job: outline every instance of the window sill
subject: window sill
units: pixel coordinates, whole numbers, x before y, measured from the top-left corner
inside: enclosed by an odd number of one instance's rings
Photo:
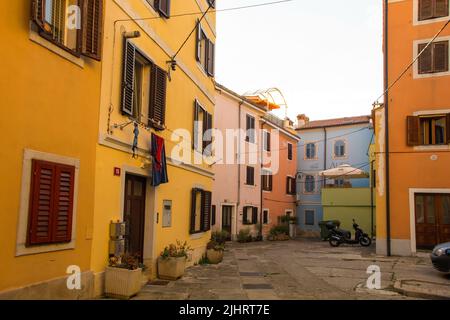
[[[33,29],[33,24],[34,23],[30,22],[29,39],[33,42],[49,50],[81,68],[84,68],[85,62],[82,57],[77,57],[73,55],[67,51],[54,44],[50,41],[41,36],[38,32]]]
[[[450,150],[450,145],[424,145],[422,146],[416,146],[414,147],[414,151],[435,151]]]

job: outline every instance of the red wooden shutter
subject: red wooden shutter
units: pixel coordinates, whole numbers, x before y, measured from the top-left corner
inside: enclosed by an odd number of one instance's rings
[[[133,116],[134,94],[135,70],[135,63],[136,49],[135,45],[131,42],[125,39],[124,44],[123,69],[122,97],[122,114]]]
[[[55,167],[49,163],[41,161],[33,160],[32,165],[32,174],[30,194],[30,204],[28,226],[27,245],[33,245],[51,242],[52,222],[52,217],[54,198],[54,187]]]
[[[149,119],[154,121],[149,121],[149,125],[154,125],[155,123],[160,126],[164,126],[165,122],[166,102],[167,80],[167,72],[154,64],[151,77],[151,95],[149,113]]]
[[[72,237],[72,229],[74,190],[75,168],[71,166],[63,165],[37,160],[33,160],[32,171],[32,181],[30,193],[30,206],[27,245],[32,245],[50,243],[70,242]]]
[[[438,42],[433,44],[433,72],[444,72],[448,71],[449,50],[448,45],[448,41],[441,41],[443,42]]]
[[[83,14],[82,18],[83,22],[82,39],[82,54],[93,59],[100,61],[101,59],[102,42],[103,32],[103,0],[83,0]]]
[[[70,166],[56,165],[55,188],[53,210],[52,241],[55,242],[70,242],[72,235],[73,200],[74,194],[74,190],[75,168]]]
[[[434,17],[437,18],[441,17],[445,17],[449,15],[449,4],[448,0],[435,0],[435,8]]]
[[[407,145],[410,146],[415,146],[420,145],[420,118],[416,116],[408,116],[407,119]]]
[[[33,22],[35,22],[38,27],[43,30],[44,30],[44,1],[46,0],[32,0],[31,13],[31,17]]]
[[[450,113],[446,115],[446,143],[449,144],[450,144]]]
[[[430,45],[422,54],[419,58],[419,63],[418,61],[419,67],[419,74],[423,74],[430,73],[433,71],[432,64],[432,46]],[[422,51],[426,46],[426,44],[419,44],[418,49],[418,53],[422,52]]]
[[[433,0],[419,0],[419,20],[424,20],[431,19],[433,16]]]
[[[203,191],[202,196],[202,231],[209,231],[211,228],[211,209],[212,197],[212,193],[208,191]]]
[[[156,2],[156,7],[159,13],[165,17],[168,18],[170,18],[170,11],[171,5],[170,0],[155,0]]]

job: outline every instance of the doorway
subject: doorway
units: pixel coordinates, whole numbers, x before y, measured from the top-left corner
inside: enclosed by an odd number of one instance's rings
[[[227,231],[229,236],[227,240],[229,241],[231,240],[232,228],[232,218],[233,206],[222,206],[222,230]]]
[[[428,194],[416,193],[415,198],[416,240],[416,245],[418,249],[431,249],[438,244],[450,241],[450,194]]]
[[[125,180],[124,218],[126,225],[125,250],[127,254],[138,255],[140,262],[143,262],[144,244],[145,216],[146,183],[147,181],[145,177],[135,175],[127,174]]]

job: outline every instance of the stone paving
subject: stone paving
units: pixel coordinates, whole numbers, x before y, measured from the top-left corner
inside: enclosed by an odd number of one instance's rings
[[[437,293],[438,297],[450,297],[450,276],[434,271],[427,253],[421,254],[417,257],[379,257],[375,255],[374,248],[364,248],[357,246],[342,246],[338,248],[331,248],[327,242],[303,239],[284,242],[263,242],[246,244],[228,243],[223,263],[216,265],[200,265],[188,268],[183,278],[165,285],[148,285],[133,299],[142,300],[156,300],[160,299],[181,300],[265,300],[360,299],[400,299],[433,298],[433,294],[427,295],[423,292]],[[382,290],[368,290],[365,286],[368,277],[367,268],[371,265],[377,265],[381,268]],[[418,290],[422,286],[429,291]]]

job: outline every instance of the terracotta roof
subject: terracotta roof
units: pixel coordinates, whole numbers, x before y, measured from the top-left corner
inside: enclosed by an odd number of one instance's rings
[[[371,116],[367,115],[363,116],[360,116],[340,118],[323,120],[311,121],[297,130],[301,130],[327,127],[344,126],[358,124],[366,123],[370,123]]]

